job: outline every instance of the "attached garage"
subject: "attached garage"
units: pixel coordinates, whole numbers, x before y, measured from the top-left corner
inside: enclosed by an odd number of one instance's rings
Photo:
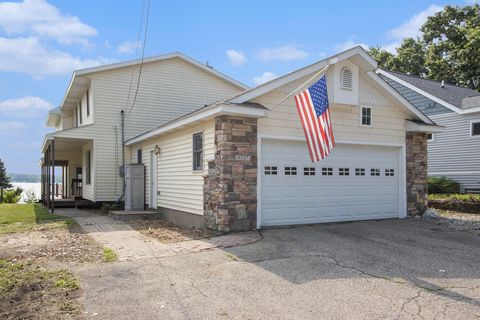
[[[273,139],[261,139],[260,171],[260,208],[261,226],[270,226],[342,221],[394,218],[399,218],[401,181],[402,174],[400,167],[401,147],[393,147],[365,145],[338,144],[331,155],[322,161],[313,164],[310,160],[305,142]]]

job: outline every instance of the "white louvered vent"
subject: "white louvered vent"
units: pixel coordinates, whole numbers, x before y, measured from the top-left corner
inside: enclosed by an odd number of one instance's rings
[[[347,89],[351,90],[352,88],[352,74],[351,70],[347,68],[343,68],[341,72],[341,77],[342,89]]]

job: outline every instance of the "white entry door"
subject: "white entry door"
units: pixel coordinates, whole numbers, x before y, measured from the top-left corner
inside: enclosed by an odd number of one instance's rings
[[[260,167],[261,189],[260,210],[262,226],[267,226],[360,220],[391,218],[399,217],[399,160],[400,148],[390,147],[350,145],[337,144],[330,156],[312,165],[305,142],[263,139],[261,147],[261,158]]]
[[[150,196],[149,207],[153,209],[157,209],[158,189],[158,173],[157,175],[158,167],[158,158],[157,154],[153,151],[151,151],[150,154],[150,169],[149,182]]]

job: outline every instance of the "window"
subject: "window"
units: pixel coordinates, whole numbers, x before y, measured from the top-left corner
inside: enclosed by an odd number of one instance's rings
[[[75,119],[75,126],[77,127],[79,126],[78,111],[78,107],[74,109],[75,115],[74,113]]]
[[[472,122],[471,125],[471,136],[480,136],[480,122]]]
[[[370,126],[372,123],[372,111],[370,107],[362,107],[361,116],[361,124],[366,126]]]
[[[86,178],[85,176],[86,181],[85,181],[87,185],[90,185],[91,183],[91,151],[86,151]]]
[[[394,176],[394,169],[385,169],[385,176]]]
[[[355,171],[355,175],[358,176],[365,176],[365,169],[363,168],[356,168]]]
[[[193,170],[203,170],[203,133],[197,133],[193,135]]]
[[[90,114],[90,105],[89,96],[89,92],[87,89],[86,94],[86,106],[87,116],[91,115]]]
[[[341,88],[351,90],[352,88],[352,81],[353,83],[352,77],[352,73],[350,69],[348,68],[343,68],[341,72]]]
[[[304,167],[304,175],[309,176],[314,176],[315,174],[315,167]]]
[[[78,109],[79,113],[79,121],[80,125],[81,125],[83,121],[82,116],[82,106],[81,102],[77,105],[79,105]]]
[[[267,175],[277,175],[277,166],[265,166],[264,169],[264,174]]]
[[[371,171],[371,176],[380,176],[380,169],[374,168],[372,168]]]
[[[434,134],[430,133],[431,134],[427,134],[427,141],[434,141]]]
[[[348,176],[349,174],[349,168],[339,168],[339,175],[342,176]]]
[[[140,164],[142,163],[142,149],[137,149],[137,163]]]
[[[333,174],[333,168],[329,168],[323,167],[322,170],[322,175],[332,176]]]
[[[284,168],[285,172],[284,170],[285,175],[297,175],[297,168],[295,167],[286,167]]]

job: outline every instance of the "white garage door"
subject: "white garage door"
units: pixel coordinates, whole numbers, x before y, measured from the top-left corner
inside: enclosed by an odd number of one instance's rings
[[[399,207],[399,148],[370,146],[346,145],[337,144],[330,156],[325,159],[314,164],[310,161],[306,145],[302,142],[263,139],[261,149],[261,226],[267,226],[344,221],[390,218],[398,217]]]

